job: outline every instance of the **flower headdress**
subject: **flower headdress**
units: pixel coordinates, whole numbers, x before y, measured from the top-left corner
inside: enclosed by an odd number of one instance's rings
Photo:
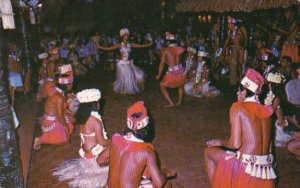
[[[270,82],[278,84],[284,83],[285,82],[285,78],[281,73],[277,72],[273,73],[272,72],[268,74],[267,77],[267,81]]]
[[[85,103],[94,102],[98,101],[101,97],[101,92],[97,89],[85,89],[85,90],[78,92],[76,96],[77,96],[78,101],[81,103]]]

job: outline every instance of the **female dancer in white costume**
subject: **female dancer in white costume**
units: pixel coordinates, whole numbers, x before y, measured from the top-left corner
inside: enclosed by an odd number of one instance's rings
[[[192,74],[191,78],[190,78],[184,86],[185,93],[188,95],[196,97],[215,97],[220,95],[220,91],[216,88],[214,86],[210,85],[209,74],[210,69],[205,60],[207,53],[203,51],[198,51],[198,60],[192,68],[193,69],[189,70]]]
[[[116,79],[113,84],[113,89],[116,93],[125,94],[136,94],[142,91],[144,86],[145,77],[145,73],[139,68],[133,64],[133,60],[129,58],[130,52],[131,52],[131,48],[144,48],[149,47],[152,45],[152,41],[148,44],[142,44],[144,45],[139,44],[129,43],[129,30],[126,28],[124,28],[120,30],[120,35],[122,38],[122,42],[110,47],[103,47],[98,44],[97,45],[98,49],[109,51],[119,49],[121,54],[120,58],[117,62],[116,69]]]
[[[58,176],[59,181],[67,181],[69,186],[73,188],[85,188],[104,187],[107,181],[108,175],[108,166],[99,166],[96,161],[100,153],[102,153],[108,146],[110,142],[109,142],[100,114],[98,113],[99,105],[99,101],[101,94],[98,89],[87,89],[77,93],[77,98],[80,103],[77,113],[75,114],[75,118],[77,122],[80,126],[80,130],[81,142],[79,152],[80,158],[75,159],[66,161],[57,168],[53,170],[53,175]]]

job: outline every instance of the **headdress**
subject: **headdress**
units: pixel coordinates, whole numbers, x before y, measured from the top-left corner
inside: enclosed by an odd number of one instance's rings
[[[267,81],[270,82],[278,84],[283,83],[285,82],[285,78],[281,73],[277,72],[273,73],[272,72],[268,74],[267,77]]]
[[[38,55],[39,60],[40,59],[46,59],[48,56],[49,55],[45,52],[44,52]]]
[[[101,92],[97,89],[86,89],[84,90],[83,90],[77,93],[76,96],[78,100],[80,103],[84,103],[97,102],[101,97]]]
[[[151,34],[149,33],[147,33],[144,38],[149,41],[152,41],[153,40]]]
[[[51,40],[53,41],[50,41],[51,46],[52,45],[56,45],[56,41],[55,40]]]
[[[73,78],[73,73],[71,72],[69,72],[65,74],[61,74],[58,79],[58,83],[61,84],[65,85],[68,84],[73,83],[74,77]]]
[[[166,40],[175,40],[175,35],[169,32],[167,32],[165,33],[166,37]]]
[[[55,55],[59,54],[59,49],[58,48],[54,48],[50,50],[51,55]]]
[[[142,129],[147,126],[149,122],[149,118],[147,114],[147,110],[144,105],[144,103],[143,101],[139,101],[137,102],[128,108],[127,113],[127,127],[132,130],[137,130]]]
[[[124,34],[128,34],[129,36],[129,30],[126,28],[124,28],[120,30],[120,34],[121,38]]]
[[[207,53],[205,51],[199,50],[197,56],[203,57],[207,57]]]
[[[254,93],[260,93],[262,87],[265,81],[263,77],[257,71],[253,69],[248,69],[244,78],[242,79],[241,84],[246,88]]]
[[[67,72],[71,72],[72,71],[72,67],[71,64],[67,64],[63,65],[59,67],[58,68],[58,73],[61,74],[66,74]]]
[[[191,47],[188,47],[187,50],[189,52],[193,52],[191,53],[196,54],[196,49]]]

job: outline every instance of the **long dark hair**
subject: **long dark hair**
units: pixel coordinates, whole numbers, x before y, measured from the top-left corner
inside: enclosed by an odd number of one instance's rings
[[[78,109],[75,115],[75,119],[77,123],[83,125],[81,124],[85,124],[89,117],[92,111],[98,111],[97,106],[98,102],[91,102],[89,103],[82,103],[80,104]]]

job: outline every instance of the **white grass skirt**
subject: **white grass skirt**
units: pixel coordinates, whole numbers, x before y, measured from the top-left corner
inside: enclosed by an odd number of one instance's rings
[[[125,94],[136,94],[142,91],[144,87],[144,81],[145,73],[139,68],[133,64],[133,60],[118,60],[118,62],[116,66],[116,79],[114,83],[113,84],[113,89],[116,93]]]
[[[220,90],[219,90],[213,86],[210,85],[210,82],[202,83],[195,84],[193,81],[188,81],[184,86],[184,90],[186,94],[191,96],[198,97],[215,97],[220,95]]]
[[[67,181],[70,188],[101,188],[105,186],[107,182],[109,168],[108,166],[104,167],[100,167],[97,163],[96,161],[96,157],[90,159],[80,158],[72,160],[66,161],[61,165],[53,170],[52,173],[54,176],[58,176],[59,181],[62,182]]]

